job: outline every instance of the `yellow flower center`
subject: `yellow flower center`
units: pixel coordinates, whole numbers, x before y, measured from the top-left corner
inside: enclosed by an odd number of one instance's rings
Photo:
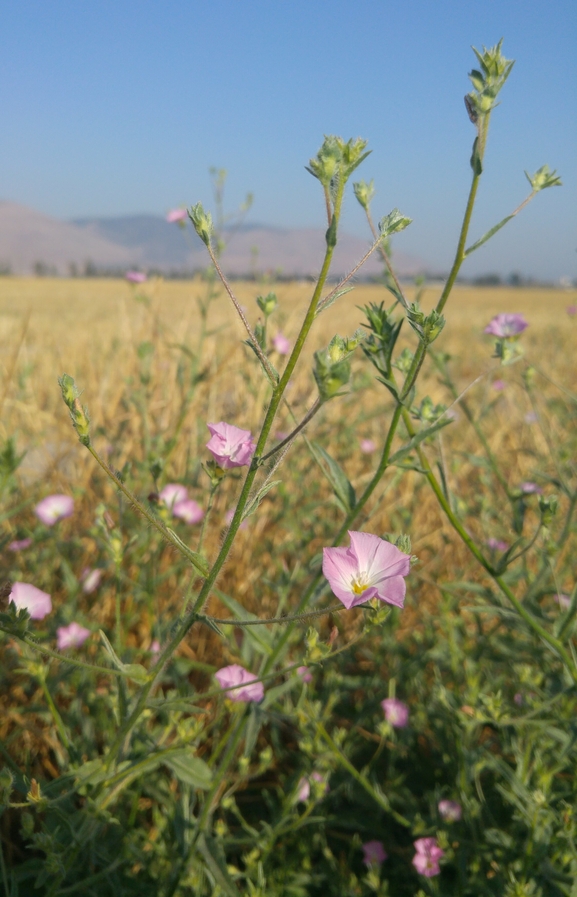
[[[354,578],[351,583],[351,589],[355,595],[361,595],[366,589],[370,587],[370,583],[366,580],[366,576],[359,576],[358,578]]]

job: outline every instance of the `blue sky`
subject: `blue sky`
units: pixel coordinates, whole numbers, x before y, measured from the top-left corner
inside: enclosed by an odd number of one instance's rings
[[[537,277],[577,276],[577,5],[574,0],[487,0],[483,3],[460,0],[275,0],[49,0],[5,0],[0,64],[4,135],[0,144],[0,196],[62,218],[165,211],[176,205],[211,201],[208,168],[212,165],[228,169],[228,201],[233,206],[250,190],[256,195],[250,221],[289,226],[321,226],[324,212],[319,186],[303,168],[328,133],[366,137],[373,152],[358,174],[376,182],[375,218],[397,206],[415,221],[397,240],[397,248],[420,256],[439,270],[448,268],[470,179],[469,158],[474,133],[462,101],[469,88],[467,74],[475,63],[470,46],[492,45],[504,36],[503,52],[517,61],[493,117],[485,171],[471,236],[477,237],[515,207],[529,191],[523,170],[534,171],[545,162],[560,172],[565,186],[544,192],[494,240],[471,257],[464,273],[519,271]],[[363,236],[363,217],[352,195],[345,206],[344,227]]]

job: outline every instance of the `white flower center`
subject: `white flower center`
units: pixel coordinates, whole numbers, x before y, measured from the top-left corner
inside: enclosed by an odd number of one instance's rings
[[[352,592],[356,595],[361,595],[365,590],[371,586],[370,579],[366,573],[359,573],[357,576],[352,578],[351,583],[351,588]]]

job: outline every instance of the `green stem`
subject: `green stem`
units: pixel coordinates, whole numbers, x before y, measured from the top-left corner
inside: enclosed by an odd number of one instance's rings
[[[315,722],[316,729],[340,763],[355,779],[363,788],[383,810],[393,816],[396,821],[408,828],[412,827],[410,821],[393,809],[387,797],[375,789],[371,784],[367,778],[354,767],[320,722]]]
[[[208,520],[212,510],[216,491],[221,482],[219,482],[212,486],[210,493],[206,511],[202,522],[197,549],[199,555],[202,551],[202,547],[206,531]]]
[[[46,647],[40,644],[31,636],[27,634],[22,636],[15,633],[10,630],[6,629],[4,631],[10,636],[18,639],[44,655],[50,656],[54,659],[67,664],[97,672],[127,678],[131,678],[121,670],[105,667],[71,658]]]
[[[62,743],[68,752],[70,749],[70,742],[63,721],[47,686],[44,676],[41,674],[37,676],[54,720],[57,729]]]

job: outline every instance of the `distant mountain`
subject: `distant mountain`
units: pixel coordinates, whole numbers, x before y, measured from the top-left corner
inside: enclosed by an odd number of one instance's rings
[[[72,222],[64,222],[12,202],[0,202],[0,268],[8,268],[14,273],[54,273],[60,275],[118,271],[133,267],[170,273],[190,273],[207,266],[207,252],[189,224],[185,230],[174,224],[168,224],[162,216],[144,214],[109,218],[80,219]],[[255,224],[242,226],[226,233],[227,246],[222,261],[225,272],[232,276],[278,272],[285,276],[308,276],[317,273],[325,250],[324,228],[304,228],[284,229]],[[340,236],[335,252],[333,274],[342,275],[352,268],[368,248],[369,242],[345,233]],[[395,252],[395,266],[401,276],[413,276],[425,270],[428,266],[420,259]],[[381,273],[382,267],[376,252],[361,270],[364,276]]]
[[[27,207],[11,202],[0,202],[0,267],[15,273],[32,273],[36,270],[45,273],[69,274],[71,264],[80,272],[88,262],[97,267],[114,267],[123,268],[132,263],[133,255],[130,250],[105,238],[101,235],[84,230],[73,224],[55,219]]]

